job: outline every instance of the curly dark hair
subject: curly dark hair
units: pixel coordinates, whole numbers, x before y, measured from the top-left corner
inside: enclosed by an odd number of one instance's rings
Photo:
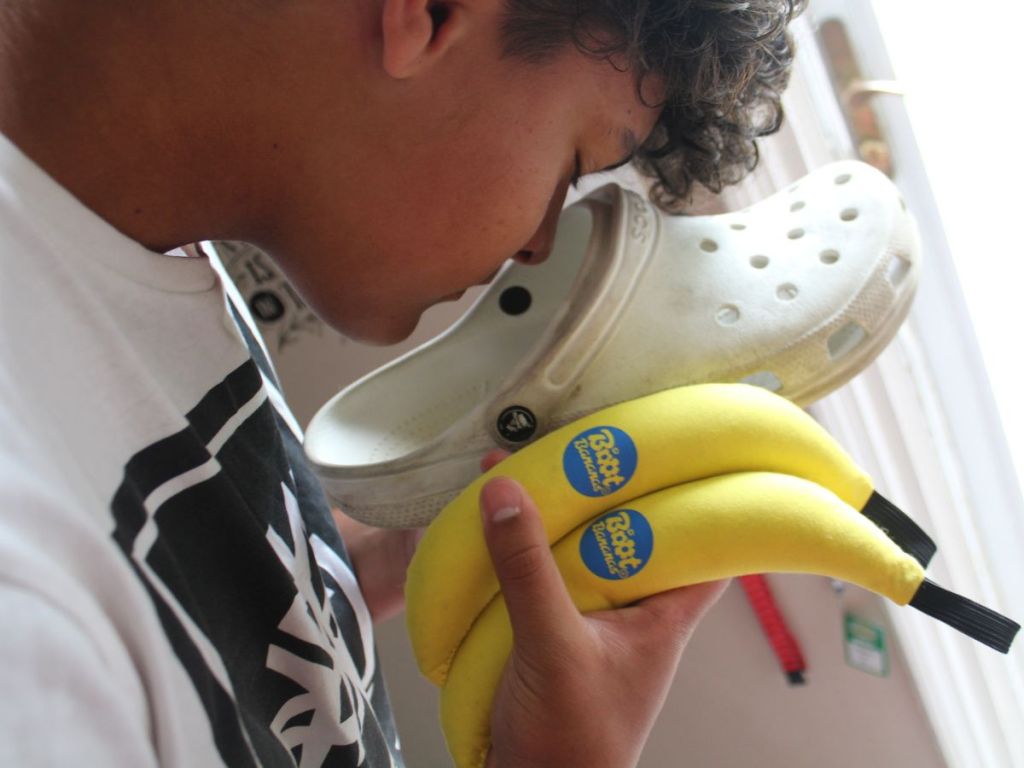
[[[689,198],[695,182],[715,192],[742,179],[758,164],[757,138],[777,131],[782,121],[781,94],[787,84],[794,51],[786,25],[803,10],[804,0],[505,0],[504,53],[540,64],[559,53],[569,41],[587,55],[624,63],[638,74],[638,92],[643,100],[643,81],[651,73],[663,78],[666,87],[663,111],[652,133],[635,154],[633,163],[641,173],[654,179],[651,198],[664,208],[677,208]]]

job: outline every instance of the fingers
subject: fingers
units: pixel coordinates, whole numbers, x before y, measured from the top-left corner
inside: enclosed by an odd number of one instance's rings
[[[565,633],[581,623],[581,616],[573,604],[553,558],[541,517],[534,503],[515,480],[499,476],[487,483],[481,491],[480,501],[485,538],[509,613],[517,645],[523,647],[540,646],[550,641],[553,635]]]
[[[482,458],[480,463],[481,471],[485,473],[491,469],[511,454],[509,452],[499,448],[497,448],[490,451]]]
[[[683,587],[659,593],[646,598],[633,606],[648,613],[655,625],[673,635],[683,638],[687,638],[707,613],[718,601],[730,582],[723,580]]]

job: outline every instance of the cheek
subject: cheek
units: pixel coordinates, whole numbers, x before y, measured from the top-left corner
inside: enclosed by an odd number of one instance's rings
[[[515,249],[523,244],[540,224],[568,161],[565,138],[556,127],[557,121],[541,114],[541,109],[532,109],[534,119],[528,122],[511,121],[503,117],[482,119],[466,125],[454,139],[457,149],[434,177],[443,180],[448,192],[460,199],[462,212],[470,225],[493,225],[493,232],[504,231],[519,241],[511,244]]]
[[[511,155],[504,161],[478,175],[480,182],[474,185],[466,200],[466,212],[478,226],[484,226],[489,237],[503,239],[505,249],[512,255],[528,242],[543,222],[552,202],[552,198],[561,187],[560,181],[563,173],[558,160],[552,157],[539,157],[534,153],[524,151],[515,156]]]
[[[418,211],[415,217],[422,227],[420,245],[443,260],[454,259],[463,263],[479,265],[483,275],[489,274],[498,264],[513,256],[528,243],[542,223],[550,205],[553,192],[557,187],[557,172],[550,169],[532,172],[503,165],[490,173],[468,172],[443,179],[448,189],[436,187],[431,204]]]
[[[410,295],[444,295],[481,280],[527,245],[543,221],[568,163],[566,139],[554,119],[537,117],[529,123],[509,120],[507,116],[524,112],[519,109],[480,110],[453,128],[432,133],[420,143],[402,147],[404,172],[398,177],[369,179],[372,206],[385,214],[373,219],[370,251],[383,256],[393,270],[407,270],[404,280]]]

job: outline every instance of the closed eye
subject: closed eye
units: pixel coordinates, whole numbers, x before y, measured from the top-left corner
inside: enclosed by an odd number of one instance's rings
[[[591,173],[595,174],[608,173],[618,169],[630,163],[633,159],[633,154],[616,163]],[[571,184],[574,189],[578,189],[578,185],[582,177],[581,165],[577,154],[573,173],[571,179]]]
[[[582,176],[580,158],[578,152],[574,159],[574,166],[570,183],[573,188],[577,189]]]
[[[634,158],[639,146],[638,140],[632,130],[624,129],[620,135],[622,149],[625,151],[625,156],[617,162],[603,168],[587,173],[605,173],[613,171],[630,163]],[[578,184],[583,176],[580,156],[578,152],[574,155],[574,167],[570,183],[574,189],[578,189]]]

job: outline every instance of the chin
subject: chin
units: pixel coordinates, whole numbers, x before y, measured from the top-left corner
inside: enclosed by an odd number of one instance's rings
[[[364,344],[375,346],[388,346],[398,344],[404,341],[410,337],[416,328],[416,324],[414,323],[407,327],[399,329],[387,328],[375,328],[363,333],[351,334],[345,333],[350,338]]]
[[[374,346],[387,346],[397,344],[407,339],[415,330],[419,322],[420,312],[408,317],[395,314],[382,315],[371,311],[360,313],[356,315],[337,313],[326,311],[316,313],[331,327],[348,338],[361,343]]]

